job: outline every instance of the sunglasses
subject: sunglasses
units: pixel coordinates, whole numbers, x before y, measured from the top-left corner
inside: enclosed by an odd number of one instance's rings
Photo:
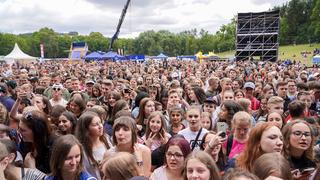
[[[53,88],[54,91],[60,91],[62,89],[58,88]]]

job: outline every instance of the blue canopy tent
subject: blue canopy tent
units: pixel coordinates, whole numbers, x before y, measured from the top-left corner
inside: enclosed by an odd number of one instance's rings
[[[159,55],[154,58],[155,59],[159,59],[164,60],[168,58],[168,56],[164,55],[166,54],[160,53]]]
[[[102,55],[102,59],[107,60],[107,59],[118,60],[125,60],[126,58],[125,57],[120,55],[115,52],[111,51],[108,52]]]
[[[140,61],[144,61],[145,59],[145,55],[139,54],[134,54],[136,55],[130,55],[125,57],[130,60]]]
[[[102,54],[103,56],[104,52],[93,52],[85,56],[85,59],[88,60],[101,60],[102,58]]]
[[[320,64],[320,54],[316,55],[313,57],[313,64]]]
[[[197,57],[193,55],[187,55],[183,56],[177,56],[177,59],[182,60],[191,60],[189,59],[196,60],[197,58]]]

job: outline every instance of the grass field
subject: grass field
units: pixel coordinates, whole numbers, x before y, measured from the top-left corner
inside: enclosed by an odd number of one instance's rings
[[[279,59],[283,60],[287,59],[296,60],[297,62],[300,61],[307,64],[307,66],[311,66],[312,64],[313,50],[316,48],[320,48],[320,44],[310,44],[312,45],[306,44],[302,44],[304,45],[292,45],[280,46],[279,51]],[[235,55],[235,51],[225,51],[227,52],[217,53],[218,56],[223,58],[233,56]],[[301,54],[301,52],[306,52],[304,51],[309,52],[312,54],[307,54],[307,56],[305,59]]]

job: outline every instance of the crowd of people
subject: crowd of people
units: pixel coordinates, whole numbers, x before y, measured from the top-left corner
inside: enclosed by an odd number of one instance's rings
[[[7,180],[126,180],[132,179],[171,180],[185,179],[190,180],[240,180],[256,180],[260,179],[277,180],[305,179],[316,180],[320,179],[320,118],[320,69],[316,67],[308,68],[299,63],[287,65],[282,63],[244,61],[240,62],[205,62],[172,60],[164,62],[151,60],[143,63],[127,61],[123,62],[92,62],[48,61],[39,63],[0,65],[0,179]]]

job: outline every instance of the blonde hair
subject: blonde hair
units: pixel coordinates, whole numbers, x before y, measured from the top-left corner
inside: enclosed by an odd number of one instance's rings
[[[247,124],[251,126],[252,124],[251,120],[252,118],[250,114],[244,111],[240,111],[235,114],[234,115],[232,121],[232,129],[234,129],[235,125],[239,123],[249,123]]]
[[[132,154],[125,152],[118,152],[115,156],[111,158],[107,161],[106,162],[103,167],[103,173],[109,177],[109,179],[116,180],[127,180],[135,176],[137,176],[139,175],[139,171],[137,166],[135,158]]]
[[[284,103],[284,102],[283,98],[282,98],[278,96],[272,96],[272,98],[271,96],[267,102],[267,107],[270,107],[271,103],[272,104]]]

